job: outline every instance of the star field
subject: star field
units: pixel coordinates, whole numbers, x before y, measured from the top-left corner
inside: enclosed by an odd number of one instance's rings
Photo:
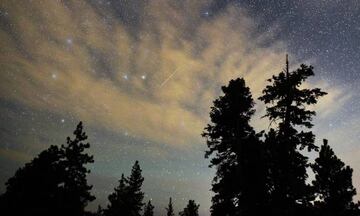
[[[152,1],[141,0],[39,1],[24,1],[19,4],[9,1],[1,1],[0,7],[0,192],[5,191],[4,182],[14,174],[15,170],[52,144],[61,145],[70,134],[78,122],[83,121],[91,145],[90,153],[94,155],[95,163],[91,165],[90,183],[94,185],[93,192],[97,198],[88,208],[96,209],[98,204],[106,205],[107,196],[111,193],[122,173],[128,175],[135,160],[139,160],[145,179],[143,190],[155,206],[155,212],[163,214],[168,198],[172,197],[176,212],[181,211],[188,199],[195,199],[200,205],[200,215],[208,215],[211,198],[210,186],[215,170],[208,168],[209,161],[204,159],[205,141],[200,135],[208,120],[211,103],[220,94],[220,87],[233,78],[244,77],[255,98],[259,96],[267,78],[283,69],[285,54],[289,52],[291,68],[295,68],[301,63],[311,63],[315,68],[316,77],[310,81],[310,85],[320,87],[329,93],[316,108],[317,114],[314,130],[317,144],[326,137],[338,156],[354,169],[353,183],[360,191],[360,93],[360,3],[356,0],[307,0],[291,1],[263,0],[183,1],[168,0]],[[265,109],[262,103],[257,100],[256,108],[258,112],[252,123],[257,130],[267,129],[266,120],[260,118]]]

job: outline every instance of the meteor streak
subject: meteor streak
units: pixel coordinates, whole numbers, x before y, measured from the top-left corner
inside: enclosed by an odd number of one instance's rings
[[[160,84],[160,88],[164,86],[177,72],[178,71],[178,67],[171,75]]]

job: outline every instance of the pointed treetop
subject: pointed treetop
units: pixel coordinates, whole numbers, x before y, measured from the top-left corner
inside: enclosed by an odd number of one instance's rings
[[[288,54],[286,54],[286,73],[287,79],[289,76],[289,67]]]
[[[328,143],[328,140],[327,139],[323,139],[323,143],[325,147]]]
[[[172,199],[170,196],[168,207],[166,208],[167,214],[167,216],[175,216],[174,210],[172,204]]]
[[[144,214],[142,215],[147,216],[153,216],[154,214],[154,206],[152,205],[150,199],[144,209]]]
[[[320,215],[359,215],[350,213],[353,212],[358,211],[359,206],[353,202],[353,198],[356,194],[356,190],[352,183],[352,179],[353,169],[348,166],[338,158],[332,149],[328,144],[326,139],[323,139],[324,143],[321,147],[318,158],[315,159],[315,163],[311,165],[313,171],[315,175],[315,179],[313,182],[313,186],[315,190],[315,195],[320,198],[317,202],[317,206],[319,207],[322,214]],[[342,214],[342,212],[347,212],[347,214]]]

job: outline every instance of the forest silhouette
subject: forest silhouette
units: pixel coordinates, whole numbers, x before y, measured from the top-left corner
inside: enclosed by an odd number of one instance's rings
[[[228,85],[221,87],[223,94],[213,102],[210,113],[210,121],[201,134],[206,139],[207,149],[204,156],[210,160],[210,167],[217,169],[211,188],[214,194],[210,211],[212,216],[255,216],[259,215],[280,216],[298,216],[302,215],[319,216],[360,216],[360,203],[353,200],[356,190],[352,183],[353,170],[338,158],[325,138],[321,147],[315,145],[315,136],[311,130],[313,126],[312,120],[316,113],[308,107],[315,104],[327,93],[318,88],[302,88],[307,79],[314,76],[313,67],[303,64],[294,71],[290,71],[288,61],[286,57],[286,66],[284,70],[268,79],[268,83],[264,88],[261,95],[258,99],[266,105],[266,112],[263,117],[269,119],[269,131],[257,131],[249,124],[255,113],[253,97],[243,78],[231,79]],[[23,167],[18,169],[6,183],[6,190],[0,197],[1,215],[35,215],[39,216],[52,215],[58,216],[63,215],[75,216],[86,215],[111,216],[154,216],[154,207],[150,200],[145,201],[142,186],[144,179],[139,161],[135,161],[129,176],[122,175],[112,193],[108,195],[108,204],[104,207],[99,206],[97,212],[89,212],[84,208],[96,198],[91,193],[92,186],[87,183],[87,175],[90,171],[86,166],[94,161],[94,157],[85,152],[90,146],[81,121],[75,129],[73,138],[67,137],[66,144],[59,146],[51,145]],[[198,216],[199,205],[193,200],[189,200],[183,210],[178,213],[179,216]],[[163,212],[168,216],[175,216],[172,199],[170,197],[168,205]],[[310,162],[307,153],[316,151],[318,155],[314,162]],[[314,176],[312,182],[309,181],[309,172],[313,172]]]

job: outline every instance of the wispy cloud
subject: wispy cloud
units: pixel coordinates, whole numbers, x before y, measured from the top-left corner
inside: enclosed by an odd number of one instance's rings
[[[207,121],[208,112],[212,101],[219,93],[220,86],[225,84],[232,78],[244,76],[256,98],[260,93],[268,77],[282,69],[285,50],[283,42],[274,40],[268,45],[264,45],[264,41],[272,40],[266,33],[262,34],[257,31],[255,22],[243,11],[230,4],[224,11],[212,16],[204,12],[207,1],[186,1],[182,2],[162,1],[150,1],[135,8],[137,1],[110,1],[110,5],[86,1],[27,1],[20,4],[8,1],[1,4],[1,10],[8,13],[1,17],[3,23],[0,32],[1,50],[0,97],[10,100],[14,100],[38,110],[45,110],[57,113],[71,113],[78,118],[94,125],[118,132],[125,131],[148,140],[177,146],[198,143],[201,131]],[[334,89],[335,94],[326,101],[324,107],[334,103],[337,96],[343,93]],[[325,110],[321,115],[327,115]]]

